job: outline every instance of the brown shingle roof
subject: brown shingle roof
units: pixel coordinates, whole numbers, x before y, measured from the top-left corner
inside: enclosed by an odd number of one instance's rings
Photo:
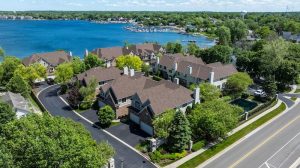
[[[184,74],[189,74],[189,67],[192,67],[192,72],[191,76],[205,80],[209,79],[210,75],[210,72],[214,71],[215,75],[214,79],[216,80],[227,77],[237,72],[236,68],[231,64],[225,65],[219,62],[209,64],[205,64],[202,60],[203,59],[192,56],[185,56],[182,54],[169,54],[163,56],[160,61],[160,65],[165,66],[169,69],[173,69],[175,63],[177,62],[178,66],[178,67],[177,71]]]
[[[161,46],[157,44],[151,43],[147,43],[143,44],[133,45],[127,49],[131,52],[132,52],[137,55],[148,55],[154,53],[158,53],[161,48]]]
[[[133,95],[137,92],[151,87],[156,86],[158,82],[150,79],[143,76],[135,76],[131,77],[126,75],[123,75],[123,76],[109,83],[104,85],[102,88],[105,93],[110,87],[112,89],[117,99],[120,99],[129,97]]]
[[[113,47],[109,48],[99,48],[92,51],[92,53],[98,55],[99,58],[106,60],[113,60],[120,56],[125,54],[124,48],[120,47]]]
[[[90,69],[82,73],[77,75],[77,80],[83,81],[87,84],[89,84],[90,81],[94,79],[96,79],[97,82],[101,82],[113,80],[118,78],[122,76],[122,71],[115,67],[103,68],[105,67],[97,67]]]
[[[56,51],[54,52],[43,53],[33,54],[32,56],[24,58],[23,61],[22,61],[25,66],[28,66],[35,63],[41,59],[45,61],[51,65],[54,66],[56,66],[62,63],[71,61],[71,57],[72,58],[69,54],[64,51]]]
[[[173,109],[178,107],[186,103],[190,103],[194,100],[192,96],[193,92],[188,89],[181,86],[165,80],[161,80],[157,86],[146,89],[138,92],[137,94],[140,99],[143,103],[147,101],[149,101],[151,105],[151,107],[155,115],[158,115],[169,109]]]

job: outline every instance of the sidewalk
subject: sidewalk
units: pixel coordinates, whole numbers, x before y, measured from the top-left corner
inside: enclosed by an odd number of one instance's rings
[[[279,107],[283,101],[282,102],[279,98],[277,102],[272,108],[271,108],[263,112],[255,117],[251,119],[234,129],[230,132],[228,133],[228,137],[229,136],[237,132],[251,124],[262,117]],[[165,168],[172,168],[177,167],[181,165],[191,159],[202,153],[208,149],[205,148],[203,148],[199,150],[190,154],[185,157],[181,159],[176,161],[177,162],[171,163],[171,164],[164,167]],[[293,89],[288,93],[294,93],[297,88],[297,85],[292,85]],[[299,102],[297,101],[295,104],[296,104]]]

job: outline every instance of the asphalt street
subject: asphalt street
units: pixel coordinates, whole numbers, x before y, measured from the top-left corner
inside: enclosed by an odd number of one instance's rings
[[[155,166],[150,162],[142,156],[136,152],[120,142],[104,132],[100,129],[93,127],[92,125],[75,114],[70,107],[65,104],[57,95],[58,89],[59,91],[59,86],[53,86],[48,88],[40,93],[38,97],[41,101],[50,114],[54,116],[58,116],[68,118],[82,124],[91,134],[94,139],[99,142],[102,141],[106,141],[111,144],[114,148],[116,152],[115,158],[115,166],[118,168],[122,167],[121,164],[125,168],[154,168]]]
[[[226,152],[219,157],[204,166],[206,168],[225,168],[229,167],[244,168],[287,168],[291,165],[297,160],[300,155],[300,103],[291,109],[286,113],[281,116],[263,128],[248,137],[243,141]],[[203,165],[198,166],[203,168]]]

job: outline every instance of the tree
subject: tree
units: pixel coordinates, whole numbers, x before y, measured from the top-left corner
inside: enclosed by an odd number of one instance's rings
[[[67,99],[69,104],[74,108],[78,108],[79,105],[82,99],[82,97],[79,91],[79,87],[77,85],[73,87],[72,87],[68,94],[68,95]]]
[[[46,67],[43,66],[43,65],[36,63],[37,64],[33,64],[27,67],[26,67],[23,65],[19,65],[15,71],[14,74],[18,74],[24,78],[27,81],[32,84],[35,80],[42,79],[46,77]]]
[[[90,53],[84,58],[84,62],[86,70],[88,70],[92,68],[100,66],[104,66],[104,61],[100,59],[97,55]]]
[[[175,115],[170,127],[169,137],[168,137],[167,141],[169,148],[170,151],[173,152],[182,152],[191,139],[191,131],[190,127],[189,122],[185,116],[181,111],[177,111]]]
[[[21,61],[18,58],[14,57],[13,57],[8,56],[4,58],[4,60],[1,65],[3,69],[3,73],[4,72],[1,78],[1,82],[2,86],[5,86],[10,80],[14,75],[14,73],[18,66],[21,65]]]
[[[275,73],[275,77],[276,81],[277,81],[281,84],[285,86],[290,84],[294,84],[294,83],[298,77],[299,73],[299,63],[294,62],[290,61],[282,61],[279,66],[276,70]]]
[[[59,83],[63,83],[61,84],[66,85],[72,78],[74,74],[72,66],[72,64],[68,63],[63,63],[56,67],[55,74],[55,81]]]
[[[267,26],[263,26],[259,28],[257,32],[262,39],[266,39],[272,37],[270,36],[275,36],[276,38],[276,33],[274,31],[270,30],[271,29]]]
[[[72,66],[74,74],[76,75],[85,71],[85,63],[79,58],[81,57],[73,57],[72,62]]]
[[[114,120],[116,118],[116,114],[114,110],[108,105],[105,106],[101,108],[100,109],[98,113],[98,118],[100,125],[104,126],[105,127],[109,126],[111,124],[112,120]]]
[[[230,19],[232,20],[228,20],[225,22],[225,26],[229,28],[230,29],[231,39],[231,40],[233,44],[238,41],[246,37],[247,33],[247,26],[242,20],[238,19]]]
[[[203,99],[205,101],[211,101],[217,99],[219,99],[221,95],[221,93],[220,89],[213,85],[209,83],[203,83],[201,84],[200,85],[201,99]]]
[[[174,42],[168,42],[166,46],[166,52],[169,53],[173,54],[176,53],[182,53],[183,48],[181,44],[178,42],[172,43]]]
[[[198,53],[197,57],[201,57],[205,63],[206,62],[207,64],[211,63],[220,62],[225,63],[229,63],[231,58],[232,52],[232,48],[228,46],[221,45],[217,45],[213,47],[210,47],[212,48],[202,50],[199,52]]]
[[[145,76],[149,76],[150,72],[150,65],[143,63],[141,68],[142,72],[146,73],[145,74]]]
[[[101,142],[98,144],[92,139],[91,135],[87,132],[83,126],[72,121],[71,120],[57,117],[52,117],[48,115],[39,116],[37,115],[30,115],[17,120],[15,120],[9,123],[4,126],[0,135],[4,140],[1,142],[7,147],[5,151],[0,151],[0,159],[6,156],[10,156],[14,167],[102,167],[107,164],[108,159],[114,155],[114,149],[107,143]]]
[[[197,51],[200,49],[199,46],[198,47],[196,43],[188,43],[187,50],[187,52],[191,55],[196,55]]]
[[[174,119],[174,118],[176,111],[174,110],[168,110],[166,111],[160,115],[156,117],[153,121],[153,125],[154,131],[156,137],[163,138],[165,139],[169,137],[169,133],[171,124]]]
[[[247,91],[248,87],[253,83],[253,81],[247,73],[239,72],[229,77],[225,85],[225,89],[224,90],[226,94],[230,95],[235,98],[236,98],[242,95],[243,92]]]
[[[15,74],[9,81],[6,86],[6,88],[7,90],[12,92],[15,93],[20,93],[23,97],[28,98],[30,95],[30,91],[31,89],[28,83],[23,79],[24,78],[19,75],[20,74]]]
[[[80,88],[79,92],[81,96],[82,98],[83,96],[83,101],[81,102],[80,107],[82,109],[86,109],[91,108],[94,102],[96,94],[95,93],[97,85],[97,81],[94,79],[86,86],[88,87],[84,87],[84,86]]]
[[[119,56],[116,60],[117,67],[121,69],[125,67],[127,67],[131,69],[135,69],[137,71],[141,71],[142,65],[143,65],[143,61],[141,60],[139,56],[131,55],[122,55],[124,56]]]
[[[0,56],[2,59],[5,55],[5,52],[0,46]]]
[[[263,89],[268,97],[270,98],[275,96],[277,89],[277,87],[276,82],[274,77],[267,77],[263,83]]]
[[[222,26],[218,28],[216,33],[219,39],[219,44],[223,45],[227,45],[231,44],[231,35],[230,30],[229,28],[225,26]]]
[[[191,110],[187,117],[190,123],[193,137],[196,140],[200,140],[205,139],[208,141],[215,141],[221,138],[225,138],[227,134],[231,129],[235,128],[238,122],[239,115],[244,111],[240,108],[229,104],[222,100],[218,99],[217,100],[209,101],[204,103],[198,104]]]
[[[15,113],[10,105],[6,103],[0,102],[0,133],[1,131],[2,126],[14,120],[16,116],[16,113]]]

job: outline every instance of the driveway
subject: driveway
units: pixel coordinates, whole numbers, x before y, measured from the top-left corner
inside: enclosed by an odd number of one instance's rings
[[[70,107],[65,104],[58,96],[57,93],[59,90],[59,86],[51,86],[41,92],[38,96],[42,103],[52,116],[57,116],[64,117],[70,119],[79,123],[83,125],[91,134],[94,139],[99,142],[102,141],[106,141],[110,143],[114,148],[117,154],[114,156],[116,168],[120,168],[122,163],[124,168],[142,168],[140,167],[149,168],[154,168],[155,166],[141,155],[127,146],[111,136],[106,133],[102,130],[94,127],[91,124],[75,114]]]
[[[136,124],[130,121],[126,121],[128,122],[122,123],[120,124],[106,129],[107,131],[121,139],[131,146],[134,147],[140,143],[142,141],[146,140],[146,138],[151,137],[148,135],[140,129],[139,128]]]

